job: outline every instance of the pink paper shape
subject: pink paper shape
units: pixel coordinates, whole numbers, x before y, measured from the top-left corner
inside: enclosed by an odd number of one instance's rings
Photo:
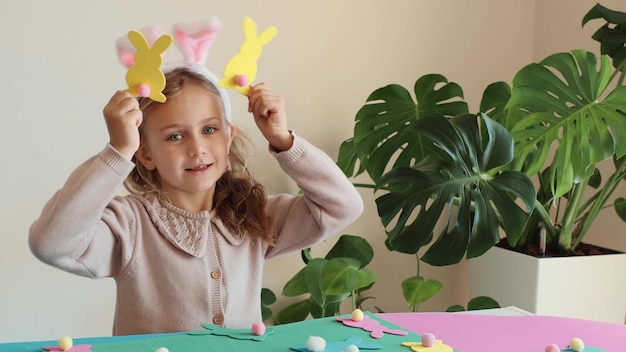
[[[81,345],[75,345],[69,349],[65,350],[66,351],[61,350],[58,346],[50,346],[44,347],[44,350],[52,352],[92,352],[90,344],[83,344]]]
[[[407,332],[403,330],[391,329],[387,327],[381,325],[377,320],[371,319],[367,316],[364,316],[363,320],[359,321],[355,321],[351,318],[336,318],[337,321],[341,321],[345,325],[351,327],[360,328],[366,331],[370,332],[370,336],[373,338],[382,338],[385,333],[396,335],[404,336],[408,334]]]
[[[375,315],[389,322],[416,333],[428,331],[444,341],[458,351],[503,352],[503,346],[511,346],[511,342],[515,343],[515,351],[543,351],[548,344],[555,343],[561,346],[563,352],[572,352],[565,348],[572,337],[578,337],[583,339],[586,346],[584,352],[590,352],[623,351],[626,342],[626,325],[571,318],[531,315],[526,316],[516,315],[505,316],[500,315],[436,312],[422,313],[381,313]]]

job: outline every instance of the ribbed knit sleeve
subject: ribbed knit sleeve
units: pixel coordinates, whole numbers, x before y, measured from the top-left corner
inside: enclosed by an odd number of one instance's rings
[[[124,158],[108,144],[99,154],[91,158],[74,170],[64,185],[45,205],[39,218],[31,225],[29,237],[29,246],[34,255],[45,263],[76,274],[89,277],[99,277],[112,276],[121,269],[124,252],[123,246],[133,246],[119,238],[129,238],[129,232],[132,227],[133,217],[128,205],[121,197],[114,200],[117,191],[134,166],[132,162]]]
[[[268,200],[267,210],[274,218],[278,235],[275,245],[269,248],[266,258],[292,251],[306,248],[337,234],[357,219],[363,211],[363,201],[356,189],[330,157],[304,139],[294,134],[294,143],[291,149],[283,152],[274,154],[281,168],[295,181],[302,192],[302,195],[279,195],[271,196]]]

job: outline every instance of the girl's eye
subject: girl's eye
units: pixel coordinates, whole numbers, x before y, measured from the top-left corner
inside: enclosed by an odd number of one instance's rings
[[[207,134],[211,134],[215,133],[216,129],[213,127],[205,127],[204,129],[204,133]]]
[[[167,137],[168,142],[169,141],[178,141],[182,139],[182,135],[178,134],[174,134]]]

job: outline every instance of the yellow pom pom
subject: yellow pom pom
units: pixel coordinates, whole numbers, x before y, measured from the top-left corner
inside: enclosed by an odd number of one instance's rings
[[[73,347],[73,341],[71,337],[65,336],[58,339],[58,346],[60,350],[64,351],[68,350]]]
[[[352,320],[355,321],[361,321],[364,319],[364,315],[363,311],[359,309],[355,309],[352,313]]]
[[[575,351],[583,351],[583,350],[585,347],[583,340],[579,338],[574,338],[570,341],[569,348]]]

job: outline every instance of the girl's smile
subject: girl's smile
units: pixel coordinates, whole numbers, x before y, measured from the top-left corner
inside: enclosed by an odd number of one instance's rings
[[[212,164],[200,164],[186,169],[185,170],[191,174],[202,174],[208,171],[208,170]]]

